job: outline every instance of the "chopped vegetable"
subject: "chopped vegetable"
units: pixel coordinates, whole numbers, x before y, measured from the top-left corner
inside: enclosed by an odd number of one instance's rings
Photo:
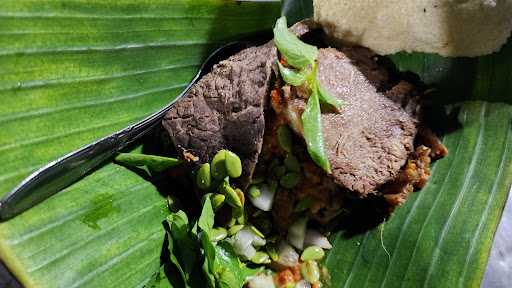
[[[232,211],[232,216],[235,218],[236,222],[236,223],[244,225],[246,224],[247,216],[243,207],[234,207]]]
[[[252,225],[249,226],[252,231],[259,237],[260,237],[264,239],[265,237],[265,235],[254,226]]]
[[[317,246],[324,249],[330,249],[333,247],[332,246],[326,237],[319,232],[315,230],[311,229],[307,229],[304,241],[304,245],[307,246]]]
[[[244,225],[233,225],[233,226],[229,228],[228,233],[229,236],[231,236],[235,234],[240,231],[240,230],[244,228]]]
[[[267,244],[266,249],[267,253],[273,261],[277,261],[279,257],[278,253],[274,245],[272,244]]]
[[[260,196],[258,197],[253,198],[251,197],[249,198],[252,204],[257,208],[264,211],[270,211],[272,207],[273,202],[276,190],[277,189],[271,189],[270,185],[268,184],[262,184],[260,188]]]
[[[224,179],[227,175],[226,166],[226,150],[219,150],[213,158],[211,162],[211,174],[215,179],[220,180]]]
[[[117,163],[129,166],[139,167],[144,166],[153,171],[160,172],[176,166],[184,162],[178,159],[174,158],[152,155],[141,154],[135,153],[119,153],[115,159]]]
[[[242,287],[247,280],[262,270],[249,268],[244,264],[242,264],[234,252],[230,244],[222,240],[219,244],[214,246],[215,250],[215,258],[213,267],[216,283],[216,287],[225,288]]]
[[[226,203],[233,207],[239,208],[243,207],[242,203],[236,191],[230,186],[228,181],[226,176],[226,178],[223,182],[220,187],[220,192],[224,194],[226,198],[225,199]]]
[[[310,261],[306,261],[301,264],[301,273],[305,280],[306,280],[311,283],[317,283],[320,279],[320,270],[316,261],[308,260]]]
[[[247,287],[250,288],[275,288],[273,277],[270,275],[259,274],[255,276],[250,278],[247,283]]]
[[[204,257],[203,270],[210,286],[215,287],[242,287],[248,277],[256,274],[259,270],[251,269],[240,262],[233,249],[227,242],[221,241],[217,244],[213,243],[211,240],[215,234],[213,226],[214,216],[210,200],[206,198],[198,223],[199,228],[204,232],[201,235],[201,244],[204,251]]]
[[[262,238],[258,236],[248,227],[245,227],[235,234],[235,235],[232,239],[232,243],[235,253],[241,256],[246,259],[251,259],[256,253],[255,247],[259,247],[265,245],[266,241]]]
[[[210,241],[215,242],[221,241],[222,240],[227,237],[227,233],[228,234],[226,229],[221,227],[219,227],[211,229],[210,234]]]
[[[216,210],[220,208],[224,203],[226,196],[222,194],[214,194],[211,198],[212,206],[214,210]]]
[[[292,139],[292,135],[290,129],[285,125],[283,125],[278,128],[277,132],[278,142],[281,148],[285,151],[289,153],[291,153],[293,144]]]
[[[302,281],[297,282],[293,288],[310,288],[312,287],[310,283],[304,280],[300,280]]]
[[[289,243],[298,249],[301,250],[303,249],[304,241],[305,237],[306,227],[308,219],[307,217],[302,217],[297,220],[289,227],[288,232],[287,239]]]
[[[251,185],[248,192],[251,200],[255,207],[260,208],[259,213],[252,213],[251,223],[248,222],[248,215],[244,207],[245,197],[242,189],[231,187],[229,179],[243,173],[238,168],[238,156],[227,150],[221,150],[214,157],[211,164],[202,164],[196,172],[194,181],[199,188],[207,192],[202,197],[202,210],[198,220],[190,224],[186,214],[181,210],[171,213],[167,220],[167,246],[169,258],[153,277],[151,285],[164,285],[161,287],[242,287],[249,278],[253,280],[247,285],[256,285],[254,274],[261,273],[263,266],[256,269],[248,268],[241,260],[248,261],[258,265],[269,264],[273,261],[285,266],[298,268],[299,254],[285,241],[281,240],[277,250],[274,245],[279,239],[278,235],[269,234],[269,242],[260,230],[270,233],[272,228],[268,213],[263,212],[271,209],[278,182],[274,179],[267,179],[267,184],[263,181],[256,185]],[[288,168],[275,161],[274,170],[281,169],[281,185],[288,187],[295,186],[300,178],[300,174],[291,170],[300,171],[298,160],[288,153],[285,162]],[[304,244],[304,235],[308,218],[299,218],[290,228],[288,234],[290,243],[298,247]],[[216,221],[214,211],[220,208],[225,202],[231,206],[231,220],[221,226],[214,226]],[[319,247],[308,247],[301,255],[303,261],[319,259],[323,257],[323,250]],[[162,272],[169,268],[178,271],[177,277],[166,278]],[[304,272],[314,278],[314,264],[303,268]],[[212,179],[220,176],[226,174],[222,181]],[[272,287],[270,283],[264,282],[267,287]],[[227,162],[235,160],[231,166]],[[217,189],[219,193],[215,193],[213,189]]]
[[[269,255],[266,253],[261,251],[257,251],[254,256],[250,259],[250,261],[256,264],[269,264],[271,261]]]
[[[278,258],[276,262],[284,266],[290,267],[294,267],[298,263],[299,257],[298,253],[295,250],[295,249],[286,242],[282,240],[279,244],[278,249]]]
[[[257,185],[251,185],[248,190],[249,197],[252,198],[256,198],[260,196],[261,194],[261,192]]]
[[[235,191],[238,197],[239,198],[242,205],[242,208],[245,204],[245,196],[242,190],[238,188],[236,188]]]
[[[197,172],[196,177],[196,184],[201,190],[205,190],[209,189],[211,185],[211,180],[210,165],[209,163],[205,163],[200,165],[200,167]]]
[[[225,162],[227,175],[232,178],[237,178],[241,176],[242,172],[242,164],[240,158],[234,153],[230,151],[226,150],[225,155]]]
[[[303,250],[300,258],[302,261],[315,260],[319,260],[323,258],[325,254],[322,248],[321,248],[317,246],[310,246]]]

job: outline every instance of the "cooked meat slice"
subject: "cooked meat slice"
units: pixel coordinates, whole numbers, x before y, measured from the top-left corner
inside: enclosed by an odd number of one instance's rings
[[[318,65],[318,78],[321,84],[334,96],[348,103],[341,109],[341,113],[322,113],[322,120],[325,145],[332,170],[332,177],[336,183],[364,196],[370,193],[375,193],[379,186],[395,178],[413,150],[413,143],[417,130],[417,121],[398,105],[380,93],[376,89],[344,53],[332,48],[319,50]],[[289,91],[283,90],[285,108],[281,110],[296,132],[302,131],[302,127],[295,127],[297,122],[293,120],[297,114],[302,113],[305,101],[298,96],[297,89],[293,89]]]
[[[389,73],[385,67],[379,64],[378,60],[378,56],[372,51],[366,47],[356,46],[346,46],[348,47],[343,47],[340,51],[346,55],[350,60],[367,79],[376,89],[378,91],[383,91],[387,89],[390,82],[390,77]]]
[[[398,104],[408,113],[412,116],[416,118],[420,115],[420,110],[421,106],[419,93],[414,85],[406,81],[403,80],[384,93],[384,95],[394,102]]]
[[[182,153],[186,151],[198,157],[200,162],[209,162],[218,150],[226,148],[239,155],[243,162],[243,174],[239,180],[240,187],[245,188],[249,181],[257,161],[261,148],[265,126],[264,113],[265,100],[269,92],[273,63],[277,57],[274,44],[270,42],[262,46],[248,48],[214,66],[213,70],[194,85],[190,92],[173,107],[167,114],[163,123],[178,151]]]

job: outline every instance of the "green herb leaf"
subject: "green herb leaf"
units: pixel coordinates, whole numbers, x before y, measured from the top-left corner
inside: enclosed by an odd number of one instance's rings
[[[172,167],[176,166],[182,163],[182,160],[174,158],[152,155],[141,154],[135,153],[120,153],[115,159],[116,162],[123,165],[139,167],[144,166],[153,171],[160,172]]]
[[[169,224],[171,236],[172,236],[173,240],[179,248],[174,253],[183,265],[183,269],[189,276],[198,260],[197,254],[198,248],[199,248],[197,242],[194,238],[189,231],[189,225],[188,218],[184,211],[179,211],[168,216],[167,220]]]
[[[222,241],[215,247],[215,269],[217,272],[215,276],[217,280],[217,284],[221,287],[242,287],[248,277],[253,275],[262,270],[260,269],[254,269],[248,268],[245,264],[241,263],[238,257],[235,253],[232,247],[229,243]]]
[[[213,273],[214,272],[210,271],[209,265],[210,267],[208,259],[207,260],[206,256],[204,262],[202,266],[203,274],[205,275],[207,284],[208,287],[212,288],[216,286],[215,283],[215,278]]]
[[[216,271],[215,268],[215,246],[210,240],[209,234],[203,231],[201,235],[201,242],[205,257],[205,261],[207,261],[209,270],[215,276]]]
[[[308,73],[308,70],[304,69],[296,71],[297,70],[287,68],[282,65],[282,64],[278,62],[278,65],[280,74],[285,82],[294,86],[298,86],[302,85],[305,81],[307,77]]]
[[[197,223],[199,227],[203,232],[201,235],[200,241],[204,252],[204,256],[203,271],[210,287],[215,287],[215,272],[214,268],[215,260],[215,249],[214,245],[210,240],[210,235],[212,231],[214,223],[214,214],[210,199],[210,197],[206,197],[201,214]]]
[[[214,215],[213,208],[211,204],[211,200],[208,196],[205,200],[200,217],[198,221],[198,225],[209,237],[209,235],[214,224]]]
[[[327,105],[331,106],[336,109],[340,109],[342,106],[346,104],[343,100],[337,98],[331,95],[329,91],[322,86],[318,80],[316,80],[316,86],[318,90],[319,98],[320,102]]]
[[[181,287],[182,285],[189,288],[188,281],[188,276],[185,272],[180,262],[176,256],[174,252],[174,241],[172,235],[168,232],[167,231],[167,236],[168,244],[167,248],[169,252],[169,260],[170,264],[172,264],[177,271],[179,275],[180,279],[175,279],[179,277],[177,275],[173,275],[173,279],[168,279],[168,282],[172,282],[176,284],[178,284],[175,282],[179,282]],[[169,267],[167,263],[165,267]]]
[[[256,270],[246,268],[240,261],[238,257],[234,252],[230,244],[222,240],[217,244],[211,242],[215,236],[213,225],[214,225],[214,215],[211,203],[210,198],[206,197],[203,206],[202,212],[197,225],[203,230],[200,241],[204,252],[204,262],[202,268],[208,283],[209,287],[242,287],[247,276],[251,275],[252,272],[256,273]]]
[[[304,130],[304,136],[307,146],[308,152],[314,162],[328,173],[331,173],[330,165],[324,147],[324,143],[321,120],[321,113],[317,89],[313,89],[312,93],[309,99],[304,112],[302,115],[302,119]]]
[[[307,67],[308,65],[312,65],[317,57],[318,53],[318,49],[314,46],[302,42],[298,37],[288,30],[286,21],[286,17],[282,16],[277,21],[273,31],[274,33],[274,42],[280,52],[284,57],[288,64],[296,68],[302,69]]]

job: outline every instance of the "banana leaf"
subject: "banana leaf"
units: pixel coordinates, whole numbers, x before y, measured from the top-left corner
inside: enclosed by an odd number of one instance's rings
[[[30,173],[52,160],[141,119],[167,104],[187,85],[206,56],[222,44],[265,29],[270,30],[280,12],[279,2],[253,3],[217,0],[171,0],[141,1],[137,0],[95,1],[0,0],[0,163],[0,195],[4,195]],[[107,164],[81,181],[24,214],[8,222],[0,224],[0,258],[25,287],[142,287],[160,266],[160,256],[165,234],[162,223],[167,213],[166,201],[153,185],[127,169],[113,164]]]
[[[6,193],[28,174],[53,159],[138,120],[166,104],[186,85],[206,55],[220,44],[272,26],[279,13],[279,3],[237,3],[219,0],[199,0],[50,1],[5,0],[0,2],[0,94],[3,102],[0,108],[0,195]],[[341,232],[332,236],[333,248],[324,260],[331,273],[333,287],[479,287],[497,224],[512,180],[512,43],[508,43],[499,53],[477,58],[447,58],[426,54],[397,54],[390,58],[400,70],[415,72],[428,84],[436,88],[430,100],[449,116],[436,119],[441,126],[454,118],[460,125],[444,135],[443,142],[450,150],[449,156],[435,163],[428,186],[410,197],[383,226],[350,238]],[[164,234],[161,223],[167,214],[166,202],[155,187],[127,169],[107,163],[92,174],[24,214],[0,225],[0,258],[26,287],[142,287],[159,267]],[[297,20],[311,13],[311,1],[287,1],[283,5],[289,18]]]

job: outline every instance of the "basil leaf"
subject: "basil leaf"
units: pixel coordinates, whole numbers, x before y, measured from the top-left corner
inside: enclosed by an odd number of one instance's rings
[[[211,288],[215,287],[215,279],[213,273],[212,271],[211,273],[209,266],[210,266],[209,263],[208,259],[205,256],[204,264],[203,262],[202,269],[204,274],[206,278],[207,286]]]
[[[204,233],[205,233],[209,236],[210,236],[210,232],[213,227],[214,223],[214,214],[210,199],[211,198],[207,197],[206,198],[203,205],[202,211],[200,217],[198,221],[198,227],[202,229]]]
[[[278,62],[278,66],[279,68],[280,74],[285,82],[294,86],[298,86],[302,85],[305,81],[307,76],[307,70],[305,69],[298,71],[284,67],[281,63]]]
[[[197,223],[197,225],[203,232],[200,237],[200,241],[204,252],[204,262],[202,268],[207,281],[209,287],[215,287],[215,248],[214,244],[210,240],[210,234],[214,224],[214,214],[213,209],[211,203],[210,197],[205,197],[205,198],[201,214]]]
[[[197,241],[189,231],[189,223],[188,218],[184,211],[181,210],[168,216],[167,221],[169,225],[170,229],[170,233],[172,237],[172,241],[175,242],[177,247],[180,247],[174,253],[183,265],[183,269],[187,275],[186,279],[187,281],[191,274],[198,259],[198,254],[199,248]],[[171,242],[171,239],[168,241]]]
[[[319,100],[324,104],[331,106],[336,109],[340,109],[342,106],[346,104],[344,101],[333,96],[330,93],[327,89],[323,88],[319,81],[317,79],[317,85],[314,85],[317,87],[319,96]]]
[[[302,115],[302,119],[304,130],[304,136],[307,146],[308,152],[314,162],[328,173],[331,173],[330,165],[325,152],[321,120],[321,113],[319,101],[318,89],[313,89],[311,95],[308,100],[305,111]]]
[[[183,269],[178,259],[174,253],[174,241],[172,237],[169,232],[167,232],[168,246],[167,246],[169,253],[169,259],[171,264],[178,270],[179,274],[181,277],[182,285],[187,288],[190,287],[187,283],[188,283],[188,276]],[[179,281],[179,279],[175,279],[174,278],[174,283],[176,282],[175,281]],[[171,279],[168,279],[168,282],[171,282]],[[171,287],[173,286],[171,283]],[[173,275],[176,276],[175,278],[177,278],[177,276]]]
[[[224,287],[228,288],[233,287],[243,287],[244,284],[247,278],[261,271],[263,267],[257,268],[255,269],[249,268],[239,260],[232,247],[227,241],[221,241],[215,247],[215,268],[216,274],[215,276],[219,287]]]
[[[308,65],[313,64],[318,54],[318,49],[314,46],[302,42],[298,37],[288,30],[286,21],[286,17],[283,16],[278,19],[273,30],[274,34],[274,42],[279,51],[284,57],[288,64],[296,68],[303,69],[307,67]]]
[[[211,273],[215,276],[216,272],[215,259],[216,261],[215,245],[210,240],[210,238],[207,233],[202,233],[201,236],[201,243],[204,251],[205,259],[208,263],[208,267],[210,272]]]
[[[115,160],[117,163],[129,166],[133,166],[138,167],[145,166],[149,169],[158,172],[160,172],[172,167],[176,166],[182,163],[180,159],[159,156],[134,153],[119,153]]]

